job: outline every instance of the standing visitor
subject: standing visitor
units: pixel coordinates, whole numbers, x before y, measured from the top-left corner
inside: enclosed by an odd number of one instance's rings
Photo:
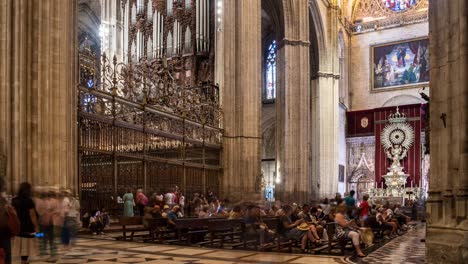
[[[173,189],[170,189],[164,196],[165,204],[169,206],[171,209],[175,204],[176,206],[176,196]]]
[[[14,236],[19,234],[20,230],[20,223],[18,217],[14,208],[10,206],[5,198],[5,182],[1,176],[0,178],[0,264],[2,261],[7,264],[11,264],[11,238]]]
[[[32,188],[31,184],[25,182],[20,185],[18,192],[18,195],[12,200],[12,204],[17,212],[20,222],[20,231],[18,241],[18,246],[20,253],[21,259],[21,263],[25,264],[29,263],[29,256],[33,254],[32,249],[33,251],[35,233],[39,231],[35,208],[35,205],[32,199]]]
[[[344,200],[345,201],[346,209],[346,210],[348,217],[353,218],[354,218],[354,210],[356,205],[356,201],[354,197],[355,191],[353,190],[351,190],[348,197],[347,195]]]
[[[360,218],[362,225],[367,220],[369,213],[369,205],[368,201],[369,197],[366,193],[366,195],[364,195],[363,200],[359,206],[360,210]]]
[[[123,197],[124,203],[124,209],[123,216],[128,217],[133,217],[134,215],[134,207],[135,203],[133,195],[131,189],[129,189],[131,188],[127,189],[127,193],[125,193]]]
[[[179,203],[181,215],[184,216],[185,199],[185,197],[183,193],[181,191],[179,194]]]
[[[146,195],[144,194],[142,189],[138,189],[136,193],[136,203],[139,213],[140,216],[144,216],[144,209],[148,203],[148,199]]]

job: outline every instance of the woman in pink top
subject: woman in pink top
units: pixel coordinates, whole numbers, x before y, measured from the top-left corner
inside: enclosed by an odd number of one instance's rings
[[[144,216],[144,209],[146,206],[148,202],[148,199],[145,194],[144,194],[142,189],[138,189],[136,195],[136,204],[138,208],[140,216]]]

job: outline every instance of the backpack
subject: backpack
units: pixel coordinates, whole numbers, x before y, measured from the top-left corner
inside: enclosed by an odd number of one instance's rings
[[[20,232],[20,222],[18,217],[14,208],[10,206],[7,206],[6,208],[7,222],[8,228],[10,232],[11,236],[15,236],[19,234]]]
[[[0,264],[5,264],[6,255],[4,249],[2,248],[0,248]]]

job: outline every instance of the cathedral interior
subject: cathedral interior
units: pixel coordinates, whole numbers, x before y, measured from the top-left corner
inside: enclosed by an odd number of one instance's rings
[[[0,263],[384,263],[468,263],[468,0],[0,0],[0,218],[5,208],[5,217],[0,223]],[[15,210],[22,230],[17,235],[2,233],[2,224],[10,221],[8,208]],[[18,203],[25,183],[30,183],[33,214],[23,213],[26,202]],[[44,220],[55,207],[50,225],[61,233],[49,234]],[[65,201],[77,201],[79,207],[65,210]],[[76,210],[76,229],[69,228],[72,211]],[[297,240],[282,228],[306,234]],[[156,207],[165,213],[163,222],[155,217]],[[50,241],[51,255],[43,254],[48,246],[41,241]],[[103,234],[93,229],[101,220]],[[306,221],[303,215],[317,217],[318,221]],[[27,224],[36,229],[24,236]],[[63,242],[65,232],[72,242]],[[258,226],[249,232],[251,221]],[[341,216],[350,221],[340,225]],[[350,234],[357,234],[358,244]],[[373,217],[375,226],[366,220]]]

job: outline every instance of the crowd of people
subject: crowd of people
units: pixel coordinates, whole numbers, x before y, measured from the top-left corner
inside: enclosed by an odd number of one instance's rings
[[[31,184],[26,182],[20,184],[15,197],[9,201],[6,199],[5,190],[5,181],[0,177],[0,221],[0,263],[4,263],[8,264],[12,263],[12,237],[17,244],[16,248],[21,259],[21,264],[27,264],[37,244],[36,238],[39,238],[39,254],[43,256],[49,255],[51,260],[57,258],[57,244],[59,241],[65,245],[70,246],[74,238],[76,238],[80,221],[80,205],[79,200],[74,197],[70,190],[51,190],[44,192],[36,192],[33,197],[33,189]]]
[[[124,206],[123,216],[133,216],[137,214],[143,217],[143,221],[146,225],[149,218],[168,218],[168,228],[174,228],[176,219],[188,216],[202,218],[217,218],[242,219],[258,233],[258,229],[263,230],[262,241],[269,242],[269,236],[277,231],[269,230],[261,220],[267,217],[279,217],[281,225],[278,231],[285,237],[297,241],[301,246],[301,251],[306,252],[309,241],[317,245],[327,242],[329,238],[326,228],[329,223],[333,223],[335,228],[335,237],[339,239],[350,239],[358,256],[365,256],[361,248],[361,229],[365,227],[381,233],[384,239],[389,239],[399,235],[408,228],[407,224],[410,218],[404,214],[398,204],[372,205],[368,202],[369,197],[365,194],[359,205],[355,197],[355,191],[351,191],[344,198],[338,193],[331,201],[327,198],[315,203],[299,205],[295,203],[289,204],[278,202],[268,205],[264,203],[253,203],[231,204],[228,199],[220,200],[212,191],[208,191],[206,195],[195,193],[193,198],[186,204],[185,197],[177,186],[173,186],[167,193],[163,194],[153,192],[147,197],[141,189],[137,190],[134,198],[131,189],[123,196]]]
[[[143,224],[148,225],[149,218],[167,218],[167,228],[174,228],[177,219],[186,217],[242,219],[246,225],[246,233],[261,234],[261,243],[271,243],[277,233],[288,239],[296,241],[300,244],[302,252],[307,252],[309,244],[321,245],[331,239],[350,239],[358,256],[365,256],[361,248],[361,228],[365,227],[381,233],[385,240],[400,235],[402,231],[408,228],[407,224],[410,218],[404,214],[398,204],[371,205],[366,194],[358,204],[353,190],[343,199],[339,193],[332,199],[326,198],[318,202],[299,205],[295,203],[287,204],[279,202],[268,204],[262,202],[233,204],[228,199],[221,200],[210,190],[205,194],[195,193],[189,201],[175,184],[166,194],[152,192],[147,194],[141,189],[136,190],[135,195],[130,188],[118,200],[122,207],[122,215],[128,217],[139,215],[143,217]],[[0,240],[0,263],[11,263],[11,238],[15,237],[22,264],[28,263],[35,243],[35,238],[41,238],[39,244],[39,254],[56,258],[58,240],[68,247],[76,236],[81,222],[95,234],[102,234],[105,228],[110,222],[110,217],[105,207],[80,215],[80,203],[69,190],[35,192],[34,197],[32,185],[25,182],[20,185],[15,197],[9,202],[4,194],[5,183],[0,177]],[[270,230],[263,220],[269,217],[278,217],[280,224],[278,230]],[[330,238],[327,231],[331,223],[334,228],[334,237]]]

